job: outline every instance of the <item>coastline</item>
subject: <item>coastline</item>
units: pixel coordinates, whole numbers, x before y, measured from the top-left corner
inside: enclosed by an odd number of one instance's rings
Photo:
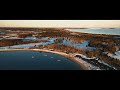
[[[79,64],[83,70],[90,70],[86,64],[81,60],[77,60],[77,59],[72,56],[74,55],[63,53],[64,52],[53,51],[42,49],[14,49],[10,50],[0,50],[0,52],[9,52],[22,51],[33,51],[40,52],[38,51],[42,52],[46,52],[60,55],[66,57],[75,62]]]
[[[65,30],[68,31],[76,33],[88,34],[99,35],[104,35],[117,36],[115,35],[120,36],[120,33],[109,33],[101,32],[92,32],[84,31],[83,29],[79,30],[81,28],[76,28],[78,29],[69,29]],[[90,29],[94,29],[92,30],[96,29],[96,31],[98,30],[99,31],[98,29],[110,29],[108,28],[87,28],[87,30]],[[120,29],[120,28],[113,28],[116,29]],[[112,30],[111,28],[110,30]],[[81,32],[81,30],[82,30],[82,31]],[[107,30],[105,30],[105,31],[106,31]]]

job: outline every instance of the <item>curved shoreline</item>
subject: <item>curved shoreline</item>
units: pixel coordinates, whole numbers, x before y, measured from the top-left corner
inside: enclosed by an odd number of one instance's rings
[[[81,66],[82,70],[89,70],[87,66],[83,64],[82,60],[78,60],[74,58],[71,54],[67,54],[62,52],[54,51],[47,50],[43,49],[14,49],[10,50],[0,50],[0,52],[8,52],[21,51],[33,51],[40,52],[38,51],[42,52],[46,52],[60,55],[68,58],[73,61],[77,63]]]

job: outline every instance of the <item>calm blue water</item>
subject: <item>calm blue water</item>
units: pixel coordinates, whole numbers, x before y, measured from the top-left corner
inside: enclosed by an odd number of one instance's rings
[[[68,59],[67,58],[60,55],[50,53],[40,52],[24,51],[19,51],[15,52],[0,52],[0,70],[81,70],[80,64],[79,66],[77,63],[76,63]]]
[[[87,33],[100,34],[107,34],[116,35],[120,35],[120,28],[110,29],[103,29],[101,28],[97,29],[93,28],[95,29],[71,29],[70,31],[80,32]]]

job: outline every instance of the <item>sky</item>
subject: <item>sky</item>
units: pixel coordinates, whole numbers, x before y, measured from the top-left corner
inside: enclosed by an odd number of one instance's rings
[[[61,27],[65,28],[63,27],[70,28],[120,28],[120,20],[0,20],[0,27]]]

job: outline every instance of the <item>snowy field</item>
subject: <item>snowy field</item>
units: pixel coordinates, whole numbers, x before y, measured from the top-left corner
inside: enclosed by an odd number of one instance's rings
[[[108,57],[109,56],[116,59],[120,60],[120,51],[116,51],[118,52],[115,52],[115,54],[108,53]]]

